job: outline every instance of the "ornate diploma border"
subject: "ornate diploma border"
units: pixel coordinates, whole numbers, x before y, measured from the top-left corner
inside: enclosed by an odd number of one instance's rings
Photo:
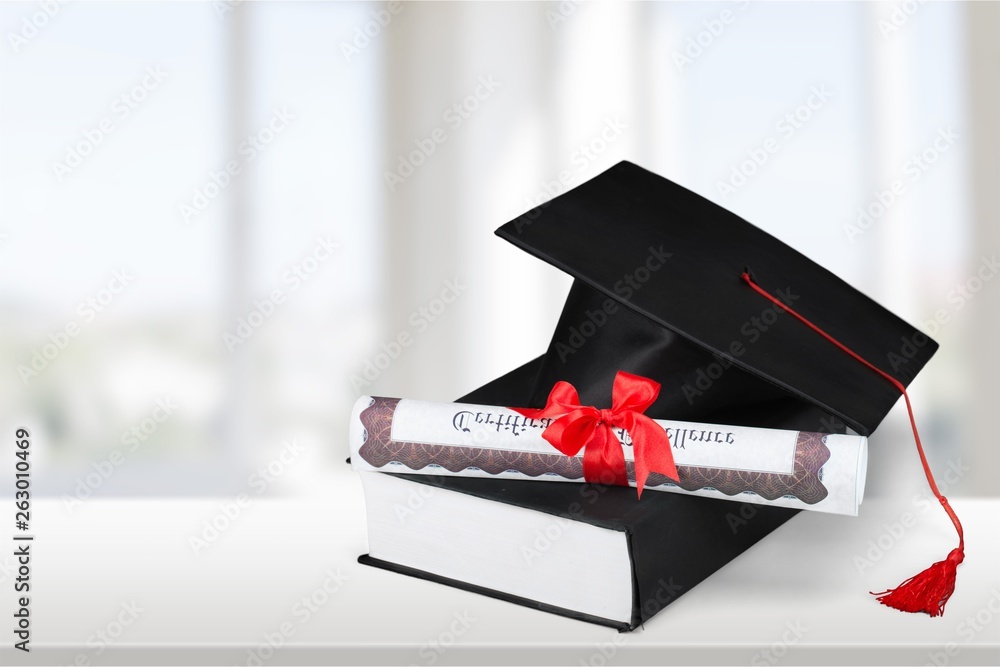
[[[493,475],[513,471],[531,477],[552,473],[571,480],[583,480],[582,459],[557,453],[549,454],[394,441],[390,438],[394,411],[400,399],[373,397],[372,404],[360,413],[365,443],[359,448],[358,455],[376,469],[393,462],[399,463],[413,470],[420,470],[430,465],[437,465],[455,474],[472,467]],[[791,495],[807,504],[815,504],[827,497],[828,491],[820,479],[819,471],[831,456],[820,433],[800,432],[797,437],[793,473],[785,474],[698,467],[678,466],[680,488],[689,491],[711,488],[731,497],[749,491],[769,500]],[[674,485],[667,478],[652,472],[646,483],[647,487]],[[626,461],[629,479],[634,481],[634,463]]]

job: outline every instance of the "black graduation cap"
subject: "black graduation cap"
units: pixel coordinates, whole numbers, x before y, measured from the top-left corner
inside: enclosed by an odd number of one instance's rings
[[[603,406],[609,399],[615,375],[619,369],[651,378],[662,384],[658,400],[646,413],[655,418],[842,433],[847,426],[863,436],[872,433],[901,395],[894,387],[748,287],[740,276],[747,270],[756,283],[865,358],[884,369],[906,386],[937,350],[935,342],[821,266],[774,237],[714,203],[658,175],[624,161],[587,182],[535,208],[498,229],[496,234],[575,277],[548,351],[500,382],[515,392],[521,402],[504,404],[541,407],[554,383],[563,379],[578,388],[582,403]]]
[[[458,400],[469,403],[541,408],[556,381],[573,383],[583,404],[608,407],[615,375],[621,370],[650,378],[662,384],[657,402],[645,412],[653,418],[814,431],[871,434],[937,348],[936,343],[818,264],[734,214],[667,179],[624,161],[589,181],[544,203],[498,229],[496,234],[575,277],[547,352]],[[749,512],[735,502],[669,493],[636,494],[629,487],[601,487],[592,503],[581,503],[578,485],[541,481],[401,475],[413,481],[621,531],[627,535],[633,570],[633,611],[629,623],[614,622],[363,557],[361,561],[544,610],[628,630],[637,627],[672,601],[662,599],[663,581],[685,593],[797,513],[794,509],[755,504]],[[925,599],[915,603],[901,585],[897,608],[940,613],[948,594],[927,582],[947,579],[961,558],[956,549],[945,568],[940,562],[913,580]],[[757,286],[890,375],[883,378],[756,291],[743,277],[745,273]]]

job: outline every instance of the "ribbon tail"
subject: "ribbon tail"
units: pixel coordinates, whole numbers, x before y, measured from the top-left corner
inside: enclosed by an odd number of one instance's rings
[[[640,498],[646,481],[651,472],[659,473],[679,483],[679,474],[674,461],[671,444],[665,430],[652,419],[642,414],[632,414],[628,430],[633,441],[636,483],[638,493]]]

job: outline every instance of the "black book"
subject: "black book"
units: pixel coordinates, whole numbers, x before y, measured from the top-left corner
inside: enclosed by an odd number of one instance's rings
[[[572,275],[575,280],[546,353],[464,397],[459,402],[541,408],[555,381],[573,382],[584,404],[608,407],[615,373],[622,370],[654,379],[662,385],[657,402],[645,413],[654,418],[837,433],[871,434],[899,398],[896,389],[748,287],[740,278],[747,271],[755,282],[907,386],[937,349],[936,343],[816,263],[736,215],[670,181],[625,161],[501,227],[496,234]],[[634,489],[553,482],[374,473],[365,473],[371,554],[359,557],[360,562],[622,630],[634,629],[795,515],[797,510],[665,493],[645,493],[638,500]],[[537,526],[543,539],[525,539],[524,526]]]

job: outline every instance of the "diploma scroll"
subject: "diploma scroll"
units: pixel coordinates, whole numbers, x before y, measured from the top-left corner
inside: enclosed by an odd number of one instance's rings
[[[678,484],[657,473],[651,473],[644,488],[647,489],[856,516],[863,497],[867,458],[867,438],[858,436],[656,420],[668,433],[679,475]],[[575,482],[584,482],[582,451],[576,456],[565,456],[541,437],[552,418],[531,419],[503,407],[448,403],[434,403],[404,399],[362,396],[352,411],[350,430],[351,464],[355,470]],[[623,429],[614,430],[622,445],[630,483],[636,485],[630,436]]]

